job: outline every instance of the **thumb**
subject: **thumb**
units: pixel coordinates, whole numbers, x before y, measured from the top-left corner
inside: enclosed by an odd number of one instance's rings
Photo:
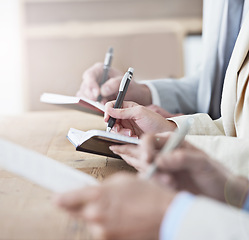
[[[139,109],[140,106],[137,106],[137,104],[132,102],[123,102],[123,108],[114,108],[110,106],[114,105],[114,101],[112,102],[110,102],[105,105],[106,106],[105,111],[105,115],[106,117],[109,115],[114,118],[118,119],[129,120],[127,119],[132,119],[134,120],[142,115],[141,111]]]
[[[118,93],[121,80],[121,78],[119,75],[118,77],[112,78],[109,79],[106,83],[102,85],[101,90],[101,95],[104,97],[108,97],[112,95],[117,95]]]

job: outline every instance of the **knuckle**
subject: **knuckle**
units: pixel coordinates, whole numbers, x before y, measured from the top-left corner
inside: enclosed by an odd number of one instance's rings
[[[96,62],[93,66],[93,68],[102,68],[103,64],[104,63],[98,62]]]
[[[145,107],[140,105],[139,105],[137,106],[136,107],[136,112],[140,114],[144,112]]]

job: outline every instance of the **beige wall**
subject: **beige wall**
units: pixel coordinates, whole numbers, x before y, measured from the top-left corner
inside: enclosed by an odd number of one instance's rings
[[[30,0],[24,2],[26,60],[26,70],[27,74],[26,83],[26,105],[28,110],[50,109],[53,107],[39,103],[39,96],[44,92],[52,92],[70,95],[74,95],[80,85],[82,72],[97,61],[103,61],[105,53],[109,46],[114,46],[114,53],[113,66],[125,71],[131,66],[135,68],[135,79],[152,79],[170,76],[179,77],[183,75],[183,58],[182,43],[185,36],[189,33],[201,33],[201,1],[193,0],[155,1],[143,0],[120,0],[112,1],[106,0],[50,1]],[[178,6],[183,3],[183,8]]]

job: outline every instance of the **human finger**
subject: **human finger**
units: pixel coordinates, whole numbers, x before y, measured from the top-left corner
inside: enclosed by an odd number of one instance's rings
[[[103,70],[103,64],[101,63],[97,63],[95,64],[84,72],[82,76],[82,83],[80,89],[77,93],[77,96],[85,96],[89,98],[89,99],[96,100],[100,93],[100,89],[98,80],[99,80]]]
[[[168,137],[158,137],[157,135],[149,134],[144,134],[141,139],[141,156],[142,160],[148,163],[150,163],[154,161],[157,153],[163,147],[165,143],[168,139]]]
[[[65,209],[69,210],[75,210],[79,208],[83,205],[89,201],[96,200],[100,195],[99,187],[94,187],[96,186],[92,187],[86,187],[82,189],[77,190],[61,194],[58,194],[54,196],[53,202],[58,206]]]
[[[119,76],[111,78],[102,85],[100,89],[102,97],[107,98],[109,98],[111,96],[117,96],[118,92],[119,92],[119,88],[121,80],[122,80],[121,76]]]
[[[164,154],[159,154],[155,160],[158,166],[161,170],[165,170],[173,172],[181,171],[183,170],[194,171],[203,167],[209,162],[205,160],[208,158],[206,154],[204,152],[196,150],[190,149],[177,149],[177,150]]]

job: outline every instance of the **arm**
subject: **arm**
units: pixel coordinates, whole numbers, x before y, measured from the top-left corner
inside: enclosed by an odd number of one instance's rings
[[[206,152],[210,157],[215,159],[227,167],[232,173],[242,175],[248,177],[249,167],[249,158],[248,160],[249,152],[249,139],[238,138],[234,137],[220,136],[186,136],[186,140],[198,148]]]
[[[194,114],[190,116],[194,119],[194,125],[193,123],[190,129],[189,134],[190,135],[225,135],[225,133],[223,127],[223,123],[222,118],[220,118],[216,120],[212,120],[210,116],[208,114],[200,113],[198,114]],[[174,117],[172,118],[168,118],[168,120],[174,122],[177,126],[179,129],[183,123],[189,116],[190,115],[183,115],[181,116]]]
[[[244,240],[248,239],[249,233],[249,215],[242,212],[242,211],[211,200],[206,198],[198,197],[193,203],[188,210],[178,227],[178,229],[175,240],[190,240],[194,239],[211,240],[230,240],[237,239]]]
[[[149,105],[151,104],[158,105],[169,112],[174,113],[195,113],[197,110],[197,103],[196,103],[199,79],[199,71],[195,76],[183,78],[179,80],[173,79],[164,79],[139,82],[132,81],[127,93],[126,100],[133,101],[142,105]],[[96,63],[83,73],[83,80],[80,88],[76,96],[84,96],[95,101],[100,93],[104,97],[103,101],[104,103],[115,99],[117,94],[120,82],[122,78],[122,73],[114,68],[110,68],[109,75],[109,80],[99,88],[98,82],[101,77],[103,69],[103,63]]]
[[[102,182],[104,183],[97,187],[89,187],[61,195],[56,198],[56,204],[74,216],[86,221],[95,239],[122,240],[145,240],[158,239],[160,226],[162,220],[165,212],[170,204],[176,193],[168,189],[164,189],[154,183],[143,180],[131,175],[117,174]]]
[[[156,90],[158,95],[157,99],[160,101],[159,106],[167,110],[168,112],[176,114],[178,113],[189,114],[197,112],[197,97],[198,87],[200,76],[200,70],[193,76],[189,77],[185,77],[181,79],[161,79],[157,80],[147,81],[147,83],[151,84]],[[146,81],[142,82],[146,84]],[[157,102],[155,103],[152,104],[158,104]]]
[[[218,162],[209,157],[206,153],[186,142],[183,143],[180,148],[177,149],[172,152],[164,154],[160,152],[168,138],[150,135],[145,135],[142,140],[141,144],[137,147],[128,145],[122,146],[114,146],[111,148],[115,153],[125,157],[129,163],[141,171],[142,175],[148,168],[148,164],[155,161],[159,168],[154,177],[160,183],[178,190],[188,191],[193,193],[207,196],[215,199],[241,208],[245,201],[249,185],[248,178],[234,175],[233,173],[235,167],[230,166],[231,171]],[[228,145],[216,146],[217,142],[212,138],[211,141],[215,147],[212,152],[215,159],[218,153],[226,152],[228,157],[224,160],[234,162],[234,166],[240,166],[240,171],[236,172],[242,175],[248,174],[249,165],[248,158],[248,141],[243,142],[243,139],[239,140],[234,138],[228,139],[232,141],[226,143]],[[239,159],[233,151],[233,146],[238,149],[241,144],[244,144],[244,148],[240,148],[241,159]],[[207,143],[199,141],[201,146]],[[205,141],[205,136],[201,138]]]
[[[100,88],[99,82],[103,73],[103,63],[96,63],[84,72],[82,78],[82,82],[80,88],[76,94],[78,97],[83,96],[95,101],[97,101],[97,98],[101,92],[103,98],[102,101],[104,103],[116,99],[118,92],[119,86],[122,79],[124,73],[114,68],[109,69],[108,79]],[[129,88],[126,95],[126,100],[131,100],[136,102],[142,105],[149,105],[152,103],[151,94],[149,88],[144,84],[138,84],[136,81],[132,80]]]

